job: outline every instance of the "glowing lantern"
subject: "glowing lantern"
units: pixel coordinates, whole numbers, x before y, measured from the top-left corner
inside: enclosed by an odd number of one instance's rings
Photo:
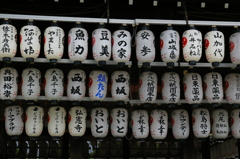
[[[131,115],[132,125],[132,132],[134,137],[139,140],[143,140],[148,137],[149,133],[149,118],[148,114],[146,110],[136,110],[134,111],[133,111]]]
[[[196,65],[196,61],[197,62],[201,59],[202,53],[202,36],[201,32],[195,29],[195,27],[191,26],[190,29],[184,32],[182,38],[183,58],[184,56],[185,61],[189,62],[189,65]]]
[[[162,84],[162,97],[165,103],[170,104],[174,104],[178,102],[180,98],[180,79],[178,74],[174,72],[167,72],[163,74],[161,79],[162,81],[161,86]]]
[[[80,137],[84,135],[86,130],[86,122],[87,112],[85,108],[79,106],[75,106],[75,107],[70,108],[68,118],[69,125],[68,123],[68,128],[70,135],[76,137]]]
[[[100,24],[97,29],[95,29],[92,33],[92,50],[94,59],[100,64],[98,65],[105,65],[106,63],[107,60],[108,62],[111,56],[111,33],[107,28],[106,30],[105,25],[102,25]]]
[[[42,107],[38,106],[30,106],[26,109],[25,124],[25,130],[27,135],[31,137],[37,137],[41,135],[43,128],[43,121],[44,111]]]
[[[143,29],[136,34],[136,40],[135,38],[136,44],[136,54],[138,62],[143,63],[143,65],[150,65],[150,63],[154,61],[155,57],[155,37],[152,31],[149,30],[149,26],[145,25],[141,28]]]
[[[84,29],[80,23],[76,23],[74,28],[71,29],[68,34],[68,55],[70,59],[70,60],[75,61],[81,61],[81,62],[86,60],[88,53],[88,34],[86,30]]]
[[[111,134],[116,138],[122,138],[127,134],[128,128],[128,113],[126,109],[122,108],[114,108],[113,110],[112,108],[110,120]]]
[[[212,113],[212,130],[213,138],[218,139],[225,139],[228,135],[229,131],[228,116],[228,112],[226,110],[222,109],[215,109]]]
[[[240,65],[239,66],[240,62],[240,53],[238,48],[240,48],[240,43],[239,38],[240,40],[240,34],[239,29],[238,31],[230,36],[229,41],[230,54],[231,62],[239,67]]]
[[[167,66],[174,66],[174,63],[178,61],[180,53],[180,37],[177,31],[173,30],[173,29],[170,25],[169,27],[168,25],[167,30],[163,31],[160,35],[160,42],[161,58],[163,61],[163,62],[167,63]]]
[[[216,25],[215,27],[213,26],[211,31],[205,34],[204,41],[205,45],[205,49],[206,57],[209,63],[212,63],[213,66],[219,66],[220,62],[222,62],[224,58],[225,54],[225,47],[224,36],[222,32],[218,31],[217,30]]]
[[[65,123],[66,112],[64,108],[60,106],[55,106],[51,107],[48,111],[48,132],[50,136],[55,137],[60,137],[65,134],[66,121]]]
[[[225,85],[225,92],[226,98],[229,104],[240,104],[240,99],[238,95],[239,93],[240,95],[240,88],[239,84],[240,78],[240,74],[236,73],[233,73],[226,75],[224,81]]]
[[[23,114],[23,110],[22,107],[18,106],[7,106],[4,111],[5,127],[6,133],[10,136],[18,136],[22,134],[24,127],[24,123],[22,118]]]
[[[0,35],[3,35],[0,38],[0,58],[3,58],[3,61],[11,61],[11,57],[12,58],[16,55],[17,49],[17,30],[14,26],[9,23],[11,22],[7,20],[3,20],[1,25],[0,26]]]
[[[85,97],[86,89],[86,75],[84,71],[79,69],[73,69],[69,71],[67,81],[68,81],[67,88],[67,96],[70,101],[80,101]]]
[[[180,140],[188,138],[190,129],[189,126],[189,116],[187,111],[183,109],[176,109],[178,110],[174,110],[171,115],[172,121],[172,130],[174,138]]]
[[[156,140],[162,140],[166,138],[168,130],[168,115],[166,111],[164,110],[155,109],[157,110],[153,110],[150,115],[150,130],[152,138]]]
[[[155,102],[157,95],[157,85],[158,81],[157,76],[154,72],[148,72],[148,71],[140,74],[139,81],[139,97],[141,102],[144,103],[151,103]]]
[[[40,94],[40,86],[41,74],[40,70],[39,70],[35,68],[27,68],[23,70],[22,75],[22,96],[25,100],[36,101],[37,101]]]
[[[57,100],[57,101],[61,99],[62,98],[64,89],[63,88],[64,75],[62,71],[60,69],[54,68],[52,68],[47,70],[44,77],[45,83],[45,95],[48,100]]]
[[[124,71],[114,71],[111,76],[111,80],[112,84],[111,90],[112,98],[116,101],[127,101],[129,98],[129,89],[130,91],[129,82],[129,77],[130,79],[128,72]]]
[[[223,99],[223,86],[222,78],[221,74],[220,74],[216,72],[209,72],[211,73],[207,73],[204,77],[204,85],[205,97],[207,101],[211,104],[216,104],[214,105],[221,103]]]
[[[56,63],[58,59],[61,59],[62,55],[63,57],[64,47],[64,40],[65,36],[64,31],[62,28],[58,27],[56,22],[53,22],[51,26],[45,29],[44,34],[44,53],[46,58],[50,60],[51,63]]]
[[[129,62],[131,55],[131,33],[129,31],[128,32],[124,26],[122,26],[118,29],[120,30],[115,31],[112,36],[112,52],[113,60],[120,65],[125,65],[125,63]]]
[[[102,107],[100,107],[92,109],[91,114],[91,119],[90,117],[91,125],[91,131],[92,135],[96,138],[103,138],[107,136],[109,127],[108,121],[108,117],[109,115],[107,109]]]
[[[17,83],[18,77],[18,73],[16,69],[11,67],[5,67],[0,69],[0,98],[3,100],[15,100],[15,99],[17,95],[18,87]]]
[[[230,115],[231,117],[230,116],[230,121],[231,131],[234,138],[239,139],[240,139],[240,130],[239,132],[240,124],[240,118],[239,113],[240,115],[240,109],[236,109],[232,110],[232,111]]]
[[[210,126],[211,128],[210,121],[210,115],[208,110],[204,108],[196,108],[198,109],[194,109],[192,113],[192,119],[193,131],[194,135],[198,138],[207,138],[209,136],[210,132]]]
[[[105,99],[107,92],[108,76],[106,72],[104,71],[99,70],[95,70],[91,72],[90,71],[89,80],[89,96],[91,100],[96,101],[103,101]]]
[[[40,48],[41,36],[41,32],[39,28],[37,26],[33,25],[33,22],[29,20],[28,25],[22,27],[20,31],[20,50],[22,57],[26,59],[28,61],[32,61],[37,58],[40,54]]]
[[[184,92],[185,98],[187,102],[187,103],[192,104],[200,104],[202,102],[203,96],[202,80],[201,76],[197,73],[188,73],[184,76],[183,80],[184,88]]]

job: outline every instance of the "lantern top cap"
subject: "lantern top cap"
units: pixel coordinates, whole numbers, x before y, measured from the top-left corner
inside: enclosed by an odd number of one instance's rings
[[[81,22],[79,21],[77,21],[76,24],[81,24]]]

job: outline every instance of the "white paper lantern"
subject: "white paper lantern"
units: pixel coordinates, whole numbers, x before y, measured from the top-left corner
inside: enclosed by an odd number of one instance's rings
[[[163,31],[160,35],[160,42],[161,58],[163,61],[163,62],[167,63],[168,66],[173,66],[175,62],[177,62],[179,58],[180,52],[180,37],[178,32],[172,29],[172,27],[168,27],[168,30]]]
[[[17,49],[17,30],[13,25],[9,24],[9,21],[4,21],[5,24],[1,24],[0,27],[0,58],[3,58],[3,61],[8,61],[16,55]]]
[[[107,109],[102,107],[97,107],[99,108],[95,108],[91,110],[91,120],[90,118],[91,124],[91,131],[92,135],[96,138],[103,138],[107,136],[109,127],[108,121],[108,117],[109,115]]]
[[[230,120],[231,132],[234,138],[239,139],[240,139],[240,118],[239,113],[240,115],[240,109],[234,109],[233,111],[232,109],[230,116]]]
[[[18,73],[16,69],[11,67],[5,67],[0,69],[0,98],[3,100],[15,100],[15,99],[17,95],[18,87],[17,83],[18,79]]]
[[[22,134],[24,127],[24,123],[22,118],[23,112],[23,111],[22,107],[18,106],[7,106],[4,111],[5,127],[6,133],[10,136],[18,136]]]
[[[120,29],[114,32],[112,36],[112,53],[113,59],[116,63],[121,64],[121,63],[125,64],[125,63],[129,62],[131,55],[131,33],[123,28],[120,28]]]
[[[238,73],[231,73],[227,75],[226,75],[224,80],[225,86],[225,92],[226,98],[229,104],[240,104],[240,74]]]
[[[22,57],[28,60],[36,59],[40,54],[40,49],[41,35],[41,31],[37,26],[33,25],[33,22],[29,22],[28,25],[22,27],[20,31],[20,50]]]
[[[52,69],[48,69],[45,73],[44,79],[45,81],[45,95],[48,100],[60,100],[62,98],[64,89],[63,87],[64,75],[62,71],[60,69],[56,68],[50,68]]]
[[[105,71],[97,70],[93,70],[95,71],[91,71],[89,77],[89,96],[91,100],[96,101],[103,101],[105,99],[107,92],[108,76],[106,72]]]
[[[203,96],[202,80],[201,76],[197,73],[188,73],[184,76],[183,80],[184,88],[184,95],[187,102],[187,103],[192,104],[200,104],[202,102]]]
[[[64,35],[65,37],[64,31],[63,29],[57,26],[51,26],[47,28],[46,28],[44,32],[44,54],[46,58],[50,60],[50,62],[56,62],[56,60],[61,59],[62,55],[63,57],[64,49]],[[53,25],[56,25],[56,23],[53,23]]]
[[[155,49],[155,37],[152,31],[150,31],[148,26],[144,26],[141,31],[138,31],[136,35],[135,42],[136,40],[136,54],[138,62],[143,63],[150,63],[154,61],[156,52]]]
[[[39,70],[35,68],[27,68],[23,70],[22,75],[22,97],[26,100],[30,100],[37,101],[40,94],[40,86],[41,74],[40,70]]]
[[[54,107],[50,107],[48,111],[48,132],[50,136],[55,137],[60,137],[64,135],[65,131],[66,124],[65,119],[66,115],[66,111],[63,107],[59,106],[52,106]]]
[[[236,65],[239,65],[240,63],[240,39],[239,41],[240,37],[240,32],[235,32],[237,33],[232,34],[229,39],[230,56],[231,62]]]
[[[165,103],[169,104],[171,103],[175,104],[176,103],[180,100],[180,79],[178,74],[174,72],[167,72],[163,74],[161,79],[162,81],[161,86],[162,84],[162,97]]]
[[[148,71],[140,74],[139,81],[139,98],[142,103],[152,103],[156,101],[157,93],[157,85],[158,81],[157,76],[154,72],[148,72]]]
[[[75,107],[70,108],[68,118],[69,125],[68,123],[68,128],[70,135],[76,137],[80,137],[84,135],[86,130],[86,122],[87,112],[85,108],[79,106],[75,106]]]
[[[211,62],[213,66],[217,66],[223,61],[225,54],[225,47],[224,36],[222,32],[216,30],[216,26],[213,30],[205,34],[204,40],[205,46],[205,51],[207,60],[210,64]]]
[[[213,138],[218,139],[225,139],[228,135],[229,131],[228,116],[228,112],[226,110],[222,109],[215,109],[214,111],[213,109],[212,116],[212,130]]]
[[[188,30],[187,30],[183,33],[182,40],[183,56],[185,60],[185,61],[189,62],[190,65],[194,65],[201,59],[202,53],[202,35],[200,31],[195,29],[196,28],[192,28]]]
[[[86,60],[88,53],[88,33],[80,24],[76,24],[76,26],[69,31],[68,36],[68,55],[70,60],[75,61],[81,61],[81,62]]]
[[[100,65],[104,65],[106,62],[107,60],[108,62],[111,56],[111,32],[102,25],[100,25],[98,29],[95,29],[92,33],[92,51],[94,59],[99,62]]]
[[[68,80],[67,89],[67,96],[70,101],[82,101],[85,96],[86,90],[86,75],[84,71],[79,69],[73,69],[68,72],[68,77],[67,82]]]
[[[198,138],[207,138],[209,136],[210,132],[211,129],[209,128],[211,127],[210,120],[210,115],[208,110],[204,108],[196,108],[198,109],[194,109],[192,113],[192,119],[193,131],[194,135]]]
[[[25,125],[25,131],[28,136],[33,137],[37,137],[41,135],[43,128],[43,123],[44,109],[42,107],[38,106],[30,106],[26,108]]]
[[[114,71],[111,76],[111,84],[112,82],[111,92],[113,100],[118,101],[127,101],[129,98],[130,87],[129,84],[130,77],[128,73],[129,72],[123,71]]]
[[[168,115],[166,111],[164,110],[156,109],[152,111],[150,115],[150,130],[152,138],[156,140],[162,140],[166,138],[168,131]]]
[[[114,108],[113,110],[112,108],[110,120],[111,134],[116,138],[122,138],[127,134],[128,128],[128,111],[126,109],[122,108]]]
[[[137,110],[133,111],[131,115],[132,125],[132,132],[134,137],[139,140],[143,140],[148,137],[149,133],[149,116],[146,110]]]
[[[172,131],[174,138],[179,140],[186,139],[188,138],[190,129],[189,124],[189,116],[187,111],[183,109],[176,109],[178,110],[174,110],[171,115],[172,121]]]
[[[207,73],[204,77],[204,85],[205,97],[206,99],[210,104],[221,103],[223,99],[223,85],[222,78],[221,74],[220,74],[216,72],[209,72],[211,73]]]

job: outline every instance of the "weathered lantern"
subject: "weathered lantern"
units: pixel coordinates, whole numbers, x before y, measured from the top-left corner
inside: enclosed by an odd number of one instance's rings
[[[101,139],[107,136],[109,127],[108,121],[108,117],[109,115],[107,109],[102,107],[98,107],[91,110],[91,116],[90,120],[91,124],[91,131],[92,135],[96,138]]]
[[[231,132],[234,138],[239,139],[240,139],[240,130],[239,132],[240,126],[240,118],[239,113],[240,115],[240,109],[235,109],[231,111],[230,118],[230,122]]]
[[[227,75],[226,75],[224,80],[225,86],[225,90],[226,100],[227,100],[229,104],[238,105],[240,104],[240,75],[239,73],[231,73]]]
[[[230,56],[231,62],[236,65],[238,66],[236,67],[240,67],[240,50],[237,48],[240,48],[240,40],[239,42],[240,36],[240,32],[238,31],[240,31],[238,28],[237,32],[236,32],[230,36],[229,40]]]

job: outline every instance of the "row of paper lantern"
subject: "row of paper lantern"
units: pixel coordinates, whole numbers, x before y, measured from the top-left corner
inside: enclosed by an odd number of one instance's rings
[[[121,27],[111,35],[111,33],[104,25],[100,25],[97,29],[92,32],[92,53],[95,60],[102,64],[103,64],[110,60],[111,55],[116,63],[126,63],[130,60],[131,54],[131,34],[125,27]],[[65,34],[63,29],[56,25],[58,24],[53,22],[53,25],[45,29],[44,34],[44,54],[46,58],[56,62],[56,60],[61,59],[64,53],[64,38]],[[40,45],[41,33],[40,29],[31,22],[29,24],[21,28],[20,35],[20,50],[22,57],[33,60],[39,56],[40,52]],[[68,38],[68,54],[71,61],[82,61],[86,60],[88,52],[88,33],[80,24],[76,24],[76,26],[69,31]],[[180,42],[180,37],[178,32],[169,27],[160,34],[160,39],[161,59],[169,65],[172,65],[179,60],[180,48],[179,44]],[[201,59],[202,53],[202,36],[201,32],[192,27],[183,33],[182,38],[183,57],[190,65],[194,65]],[[215,66],[219,65],[219,63],[223,61],[225,54],[225,44],[223,32],[218,31],[216,27],[213,27],[211,31],[207,33],[204,37],[205,50],[206,54],[206,59]],[[144,63],[149,63],[154,61],[155,57],[155,37],[152,31],[150,31],[148,26],[144,26],[136,35],[136,55],[139,62]],[[8,60],[14,57],[17,51],[17,42],[16,44],[17,31],[15,27],[4,20],[5,24],[0,25],[0,35],[2,35],[0,38],[0,57]],[[240,50],[238,49],[240,44],[240,33],[236,32],[229,38],[231,62],[236,65],[240,64]]]
[[[137,139],[141,140],[147,138],[150,132],[153,139],[158,140],[162,140],[166,138],[168,131],[168,113],[164,110],[156,109],[151,112],[150,119],[147,110],[135,110],[131,113],[132,135]],[[195,108],[192,113],[193,134],[198,138],[207,138],[210,134],[210,130],[215,139],[223,139],[227,138],[229,133],[228,112],[223,109],[217,109],[213,110],[211,118],[212,118],[212,122],[210,125],[210,114],[208,110],[204,108]],[[43,128],[43,121],[44,111],[42,107],[38,106],[29,106],[26,111],[25,124],[25,131],[28,136],[33,137],[37,137],[41,135]],[[5,128],[8,135],[13,136],[21,135],[24,130],[24,123],[22,119],[23,113],[22,107],[18,106],[10,106],[5,109],[4,115],[5,119]],[[90,126],[92,135],[96,138],[103,138],[107,136],[109,129],[108,115],[108,110],[102,107],[98,107],[91,110]],[[66,112],[64,108],[60,106],[54,106],[49,108],[48,113],[48,132],[51,137],[60,137],[65,133],[66,125],[65,119],[66,115]],[[71,136],[80,137],[84,135],[86,130],[86,119],[87,113],[85,108],[76,105],[69,110],[68,121],[68,129]],[[190,131],[190,124],[188,112],[183,109],[176,109],[171,113],[172,127],[172,131],[174,138],[179,140],[188,138]],[[115,108],[111,110],[110,120],[111,134],[118,139],[126,136],[128,129],[128,111],[124,108]],[[240,139],[240,134],[239,130],[240,126],[240,109],[234,109],[231,113],[231,133],[235,138]]]
[[[208,102],[212,104],[219,104],[222,102],[224,93],[222,75],[216,72],[209,72],[204,77],[204,90],[202,87],[202,77],[197,73],[189,73],[184,76],[183,80],[185,100],[190,104],[201,104],[203,97],[203,92],[205,93],[205,97]],[[50,68],[45,73],[44,79],[45,91],[45,95],[48,100],[61,100],[64,90],[63,81],[64,83],[64,74],[59,68]],[[25,100],[37,101],[40,94],[40,85],[41,73],[38,69],[29,67],[23,70],[22,75],[22,95]],[[85,97],[86,87],[86,75],[84,71],[80,69],[73,69],[69,71],[67,79],[67,95],[70,101],[81,101]],[[0,69],[0,98],[3,100],[15,100],[18,89],[17,81],[18,73],[16,69],[11,67],[5,67]],[[180,96],[180,79],[178,74],[174,72],[167,72],[162,75],[161,79],[162,97],[165,103],[170,104],[175,104],[179,102]],[[107,93],[108,75],[104,70],[94,70],[90,72],[88,85],[89,87],[89,96],[92,101],[103,101],[105,98]],[[157,93],[157,85],[158,81],[157,76],[154,72],[147,71],[140,74],[139,81],[139,98],[142,103],[153,103],[156,101]],[[111,76],[111,90],[112,98],[116,101],[127,101],[129,98],[130,87],[129,82],[130,77],[127,71],[114,71]],[[230,73],[225,78],[225,93],[227,101],[231,104],[240,104],[240,74],[236,73]]]

